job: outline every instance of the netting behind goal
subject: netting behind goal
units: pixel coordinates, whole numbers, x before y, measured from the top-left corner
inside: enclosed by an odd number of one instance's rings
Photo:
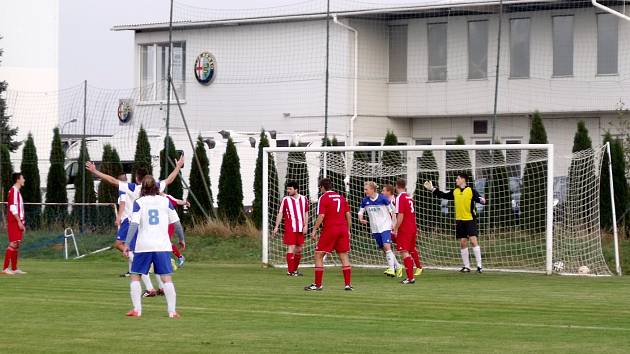
[[[351,229],[351,255],[354,266],[386,267],[385,258],[371,237],[369,226],[356,222],[360,201],[364,197],[363,186],[365,181],[375,181],[381,187],[385,184],[394,184],[397,178],[407,179],[407,192],[413,195],[418,228],[418,247],[425,266],[435,268],[453,268],[461,266],[459,245],[455,237],[455,216],[453,202],[437,199],[421,185],[429,179],[442,190],[454,189],[457,173],[466,172],[470,177],[469,184],[487,199],[487,205],[476,205],[477,219],[485,269],[510,271],[549,272],[554,264],[556,272],[577,273],[580,267],[586,266],[590,274],[611,274],[602,255],[599,225],[599,166],[603,150],[589,150],[567,157],[557,157],[555,167],[550,155],[550,146],[506,145],[478,146],[461,146],[461,150],[452,150],[453,146],[393,147],[399,151],[389,151],[384,147],[368,150],[357,148],[338,148],[333,151],[316,148],[270,149],[268,153],[267,180],[267,227],[263,232],[263,262],[283,267],[285,250],[281,235],[270,238],[285,183],[290,180],[298,181],[301,190],[310,200],[311,227],[315,217],[318,195],[317,180],[325,176],[331,179],[335,190],[345,195],[349,201],[354,222]],[[307,241],[303,258],[305,265],[312,262],[314,244]],[[327,259],[328,264],[336,264],[336,258],[330,255]],[[553,207],[553,219],[547,211]]]

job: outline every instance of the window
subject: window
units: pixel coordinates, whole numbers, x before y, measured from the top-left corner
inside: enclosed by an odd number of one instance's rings
[[[359,161],[376,163],[379,162],[379,154],[375,151],[357,151],[359,152],[355,152],[354,158]],[[358,146],[381,146],[381,142],[360,142],[359,141]]]
[[[569,76],[573,75],[573,16],[553,16],[553,76]]]
[[[488,21],[483,21],[472,21],[468,22],[468,79],[487,79],[488,51]]]
[[[530,74],[530,18],[519,18],[517,19],[511,19],[510,24],[510,76],[513,78],[528,78]]]
[[[389,26],[389,82],[407,82],[407,25],[397,25],[395,26]]]
[[[141,64],[140,72],[141,80],[141,99],[144,101],[159,101],[166,100],[168,83],[167,81],[168,65],[168,57],[169,47],[168,43],[161,43],[157,44],[144,44],[140,46]],[[186,96],[184,90],[185,84],[185,42],[173,42],[172,68],[173,82],[180,100]]]
[[[477,121],[473,121],[473,134],[487,134],[488,132],[488,121],[486,120],[475,120]]]
[[[618,74],[618,18],[611,14],[597,14],[597,29],[598,33],[597,48],[597,75]]]
[[[433,24],[428,24],[428,81],[443,81],[447,80],[447,23],[435,23]]]
[[[415,145],[432,145],[432,139],[430,138],[423,138],[421,139],[416,139],[415,141]]]
[[[289,140],[276,140],[276,147],[289,147]]]

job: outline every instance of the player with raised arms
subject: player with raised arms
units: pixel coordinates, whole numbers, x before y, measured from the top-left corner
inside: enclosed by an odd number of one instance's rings
[[[398,262],[392,248],[392,242],[391,235],[393,223],[392,220],[392,214],[394,210],[392,199],[378,193],[377,184],[372,181],[366,181],[364,185],[365,196],[361,202],[358,217],[360,223],[365,225],[369,223],[372,236],[378,247],[385,255],[388,267],[383,274],[393,277],[402,277],[403,268]],[[369,221],[364,218],[364,215],[367,210]]]
[[[415,284],[414,267],[414,262],[411,253],[416,249],[417,229],[415,213],[413,199],[406,192],[406,179],[398,179],[396,183],[396,190],[397,194],[395,204],[396,222],[394,226],[394,233],[396,236],[397,248],[402,257],[406,272],[406,278],[400,283],[405,284]]]
[[[124,255],[129,254],[128,246],[132,239],[136,238],[135,253],[131,271],[130,293],[133,309],[126,314],[130,317],[140,317],[142,313],[140,275],[147,275],[151,266],[161,278],[167,303],[168,317],[173,318],[180,318],[176,310],[176,294],[171,275],[173,271],[171,260],[171,242],[168,232],[168,224],[174,224],[175,232],[178,236],[181,249],[185,250],[185,241],[184,232],[175,209],[167,198],[159,195],[159,187],[153,176],[145,176],[142,183],[141,195],[134,203],[132,216],[125,244]]]
[[[7,229],[9,244],[5,252],[5,257],[3,267],[3,273],[8,275],[23,274],[27,273],[17,268],[19,250],[25,229],[25,218],[23,201],[20,190],[25,184],[25,179],[23,175],[19,173],[13,173],[11,177],[13,184],[8,193],[7,206]]]
[[[477,237],[478,233],[476,218],[476,207],[475,203],[486,204],[486,199],[480,196],[476,190],[468,186],[468,175],[464,173],[459,173],[456,179],[456,184],[457,188],[446,192],[440,191],[438,187],[434,187],[431,181],[424,181],[425,188],[432,192],[435,197],[454,201],[456,218],[456,237],[460,242],[460,254],[464,265],[459,272],[468,273],[471,271],[468,247],[468,239],[473,244],[473,250],[477,264],[477,273],[483,273],[481,252]]]
[[[135,183],[128,183],[99,171],[94,163],[90,161],[86,163],[86,169],[102,181],[110,184],[118,188],[120,193],[124,194],[125,208],[129,216],[131,215],[131,209],[136,199],[140,198],[142,180],[148,175],[146,169],[142,168],[137,169],[135,175]],[[176,178],[184,163],[183,155],[176,163],[176,167],[168,177],[163,181],[156,181],[160,192],[163,192],[167,185],[171,184]],[[154,297],[158,295],[148,275],[144,275],[141,277],[146,289],[143,295],[145,297]],[[125,240],[129,224],[129,219],[126,223],[122,220],[117,235],[117,240],[121,241]],[[135,240],[131,239],[131,244],[128,244],[130,251],[129,256],[130,262],[133,262],[134,252],[133,254]]]
[[[349,206],[345,198],[336,192],[332,191],[332,183],[330,179],[325,178],[319,181],[320,192],[322,194],[318,201],[317,212],[318,216],[311,235],[311,240],[316,240],[319,227],[323,224],[323,228],[315,250],[315,279],[314,283],[304,288],[307,291],[319,291],[323,290],[322,284],[324,269],[324,255],[335,250],[342,264],[342,269],[346,291],[352,291],[351,278],[351,266],[348,253],[350,250],[350,229],[352,219]]]
[[[302,247],[304,243],[304,235],[308,229],[308,210],[309,204],[307,198],[299,193],[299,186],[297,182],[293,181],[289,181],[286,186],[286,190],[288,195],[283,198],[276,218],[276,223],[273,232],[274,237],[278,234],[280,224],[284,219],[284,237],[283,242],[287,247],[286,261],[287,263],[287,276],[302,276],[298,271],[302,253]]]
[[[161,193],[161,195],[165,196],[170,202],[173,207],[176,208],[179,206],[183,206],[190,207],[190,203],[187,201],[178,199],[168,194]],[[185,260],[185,258],[181,252],[178,248],[176,244],[172,244],[172,251],[173,255],[177,258],[177,267],[183,267]],[[173,238],[174,232],[174,225],[170,224],[168,229],[169,237]]]

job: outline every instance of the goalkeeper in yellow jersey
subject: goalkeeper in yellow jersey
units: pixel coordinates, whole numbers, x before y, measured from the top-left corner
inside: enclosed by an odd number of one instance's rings
[[[477,191],[467,185],[468,181],[468,175],[464,173],[459,173],[456,179],[456,184],[457,188],[446,192],[440,191],[438,187],[434,187],[431,181],[424,181],[425,188],[432,192],[436,197],[448,200],[453,200],[455,205],[456,223],[456,237],[460,242],[460,250],[463,266],[459,272],[467,273],[471,272],[468,247],[468,239],[472,244],[474,253],[477,264],[477,273],[483,273],[481,252],[477,237],[478,233],[476,218],[476,203],[486,205],[486,199],[480,196]]]

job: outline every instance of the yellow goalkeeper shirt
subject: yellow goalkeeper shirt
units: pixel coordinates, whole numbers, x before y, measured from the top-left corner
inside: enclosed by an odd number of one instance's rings
[[[454,201],[455,208],[456,220],[463,221],[470,221],[476,219],[476,208],[475,203],[480,201],[480,197],[477,191],[470,187],[460,188],[458,187],[447,192],[443,192],[436,188],[433,192],[434,195],[440,198]]]

